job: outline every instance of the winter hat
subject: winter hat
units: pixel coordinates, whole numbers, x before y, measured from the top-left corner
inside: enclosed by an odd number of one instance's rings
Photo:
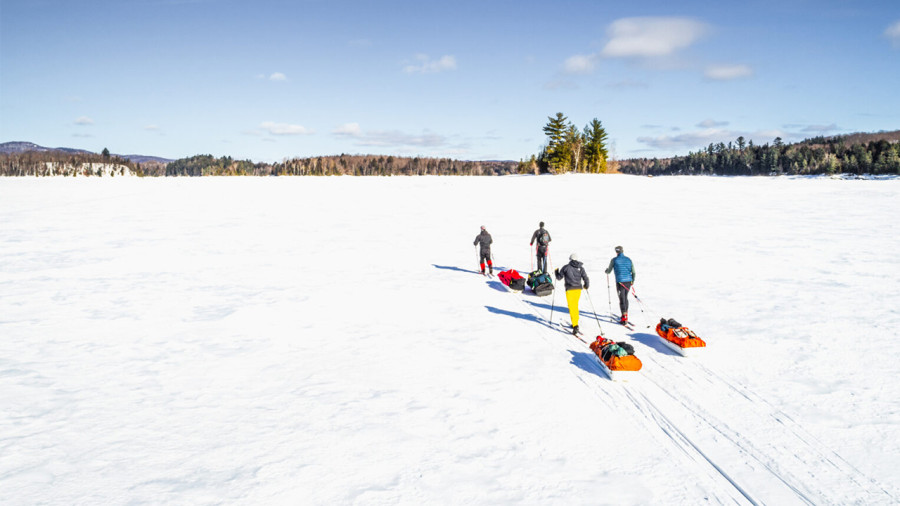
[[[623,247],[621,246],[616,246],[615,249],[616,253],[622,253],[623,251]]]
[[[482,225],[481,227],[480,227],[482,231],[483,231],[487,230],[484,228],[486,227]]]
[[[572,261],[578,261],[578,256],[576,253],[572,253],[571,255],[570,253],[569,260]]]

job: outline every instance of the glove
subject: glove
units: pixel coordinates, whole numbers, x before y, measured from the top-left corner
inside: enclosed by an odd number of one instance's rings
[[[589,289],[589,285],[587,283],[584,285],[584,289],[587,290]]]
[[[558,278],[559,274],[559,270],[557,267],[554,271],[554,273]]]

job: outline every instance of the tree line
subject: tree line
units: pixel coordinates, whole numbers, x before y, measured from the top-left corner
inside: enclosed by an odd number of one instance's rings
[[[140,176],[154,177],[163,176],[306,176],[349,175],[372,176],[411,175],[503,175],[516,173],[516,163],[511,161],[463,161],[446,158],[404,157],[377,155],[343,155],[296,158],[276,163],[256,163],[249,160],[237,160],[227,156],[217,158],[211,155],[198,155],[165,163],[155,162],[135,163],[123,158],[101,154],[85,153],[72,154],[62,151],[53,150],[49,151],[31,151],[20,153],[0,153],[0,176],[46,176],[55,175],[78,176],[92,176],[101,174],[90,168],[92,163],[114,164]]]
[[[0,176],[82,176],[125,175],[129,172],[135,174],[142,172],[141,164],[132,162],[126,159],[111,155],[105,148],[102,154],[83,152],[69,152],[57,150],[41,151],[30,151],[11,153],[0,153]]]
[[[517,173],[563,173],[568,172],[605,173],[609,170],[607,141],[608,135],[600,120],[595,118],[580,131],[561,111],[554,116],[548,117],[548,122],[542,129],[548,140],[538,155],[532,155],[529,161],[520,160],[517,166]]]
[[[343,155],[296,158],[272,164],[264,163],[254,163],[247,160],[234,160],[229,157],[215,158],[209,155],[201,155],[172,162],[167,165],[165,175],[170,176],[214,176],[237,175],[272,176],[318,176],[341,175],[372,176],[407,175],[501,175],[514,173],[515,163],[500,161],[463,161],[446,158],[404,157],[377,155]]]
[[[873,134],[810,138],[795,144],[785,144],[779,136],[770,144],[756,145],[740,136],[734,142],[710,144],[707,148],[681,156],[666,159],[642,158],[620,161],[618,169],[622,173],[648,175],[779,175],[882,174],[900,174],[900,143],[892,139],[894,133]]]

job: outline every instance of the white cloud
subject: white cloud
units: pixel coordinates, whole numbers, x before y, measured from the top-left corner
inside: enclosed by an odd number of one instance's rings
[[[566,59],[563,66],[564,72],[572,74],[587,74],[592,72],[595,68],[597,59],[596,55],[575,55]]]
[[[315,132],[300,125],[295,125],[282,123],[268,122],[263,122],[260,126],[262,129],[273,135],[309,135]]]
[[[445,136],[426,131],[421,134],[411,134],[395,130],[385,130],[363,131],[358,123],[347,123],[336,128],[331,132],[334,135],[352,139],[355,144],[361,146],[388,147],[396,149],[401,149],[405,147],[424,148],[444,147],[450,145]]]
[[[362,132],[358,123],[347,123],[336,128],[332,133],[339,136],[358,137],[360,136]]]
[[[710,31],[708,25],[695,19],[682,17],[634,17],[615,20],[606,28],[609,39],[599,53],[585,55],[581,54],[571,56],[564,61],[563,71],[570,74],[588,74],[594,71],[599,60],[603,58],[624,58],[641,60],[645,63],[651,63],[658,68],[668,68],[678,63],[664,59],[694,44]]]
[[[447,145],[446,137],[426,131],[419,135],[406,133],[398,131],[373,131],[367,133],[362,136],[359,144],[365,146],[405,146],[424,147],[426,148],[443,146]]]
[[[730,123],[726,121],[718,121],[710,119],[706,119],[695,126],[706,129],[711,128],[727,126]]]
[[[616,58],[647,58],[667,56],[671,55],[677,51],[691,46],[709,31],[708,24],[689,18],[677,17],[636,17],[634,18],[624,18],[614,21],[607,30],[610,39],[600,52],[602,56]]]
[[[706,68],[704,75],[707,79],[714,80],[733,80],[753,76],[753,69],[747,65],[739,64],[734,65],[712,65]]]
[[[149,124],[144,127],[145,130],[152,131],[159,131],[160,129],[161,128],[157,125],[153,124]]]
[[[457,69],[457,65],[455,57],[451,55],[446,55],[436,60],[432,60],[428,55],[418,53],[415,57],[415,63],[409,64],[404,67],[403,71],[407,73],[435,73]]]
[[[638,137],[638,142],[645,144],[653,148],[665,150],[684,149],[694,149],[705,146],[711,143],[726,142],[735,138],[739,135],[733,135],[733,132],[723,129],[715,128],[707,128],[700,131],[691,132],[675,135],[666,135],[654,137]]]
[[[271,74],[268,78],[271,81],[287,81],[287,77],[284,73],[276,72]]]
[[[833,132],[839,130],[838,126],[833,123],[828,125],[808,125],[802,129],[802,132],[823,134]]]
[[[894,48],[900,48],[900,19],[888,27],[884,32],[884,36],[891,40]]]
[[[73,122],[77,125],[82,126],[94,125],[94,121],[89,117],[85,116],[82,116],[78,118]]]

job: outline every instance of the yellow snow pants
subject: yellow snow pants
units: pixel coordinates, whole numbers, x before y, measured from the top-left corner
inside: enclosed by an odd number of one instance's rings
[[[581,291],[581,289],[571,289],[566,291],[566,298],[571,320],[573,326],[577,326],[579,322],[579,302]]]

